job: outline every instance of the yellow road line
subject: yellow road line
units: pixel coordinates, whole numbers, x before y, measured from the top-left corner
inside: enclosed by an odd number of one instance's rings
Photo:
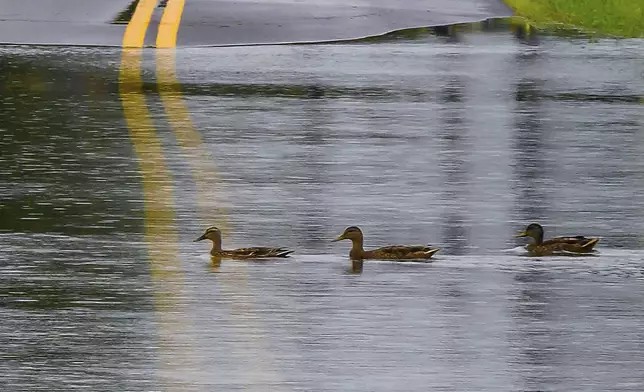
[[[129,23],[126,28],[122,43],[122,47],[127,48],[142,48],[144,44],[145,34],[155,7],[156,7],[158,0],[140,0]]]
[[[183,286],[183,275],[179,258],[178,234],[175,228],[175,216],[173,183],[165,162],[162,145],[157,136],[142,89],[141,69],[142,57],[142,49],[123,50],[119,78],[119,92],[125,118],[137,157],[143,187],[145,238],[147,246],[153,289],[158,335],[161,372],[160,377],[165,390],[181,390],[185,386],[175,380],[166,378],[180,370],[190,369],[193,358],[189,333],[181,297]]]
[[[176,46],[177,35],[185,2],[185,0],[169,0],[166,6],[158,28],[158,32],[156,42],[156,48],[172,48]]]

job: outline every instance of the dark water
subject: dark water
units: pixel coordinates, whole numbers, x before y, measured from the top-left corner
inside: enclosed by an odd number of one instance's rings
[[[371,44],[183,49],[175,53],[129,52],[95,49],[0,47],[0,389],[5,390],[194,391],[640,391],[644,389],[644,154],[644,42],[543,38],[539,45],[524,45],[507,32],[489,32]],[[351,224],[363,227],[367,247],[399,243],[430,243],[442,247],[432,264],[372,262],[359,275],[349,272],[348,244],[328,242]],[[544,223],[547,235],[580,234],[601,236],[599,257],[537,260],[520,256],[513,235],[533,220]],[[298,250],[292,258],[275,262],[228,262],[209,266],[208,244],[191,242],[210,224],[222,228],[225,246],[284,245]]]

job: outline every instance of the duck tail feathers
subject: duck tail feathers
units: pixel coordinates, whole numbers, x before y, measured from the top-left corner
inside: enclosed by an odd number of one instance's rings
[[[595,246],[600,240],[600,238],[592,238],[584,244],[581,246],[584,248],[591,248]]]
[[[431,256],[438,252],[441,249],[439,248],[433,248],[431,249],[430,249],[424,252],[426,254],[429,256]]]
[[[291,250],[281,249],[279,249],[275,256],[278,257],[287,257],[291,254],[295,252]]]

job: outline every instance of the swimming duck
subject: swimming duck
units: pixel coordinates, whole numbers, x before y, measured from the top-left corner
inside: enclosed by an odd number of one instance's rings
[[[346,229],[343,234],[334,239],[333,242],[348,239],[352,240],[352,248],[349,255],[352,260],[376,259],[389,260],[408,260],[429,259],[440,249],[435,247],[419,245],[413,246],[403,245],[393,246],[389,246],[371,250],[365,251],[363,247],[363,234],[359,227],[351,226]]]
[[[210,254],[214,257],[220,258],[239,259],[251,259],[266,258],[285,257],[294,252],[284,248],[256,247],[241,248],[232,250],[222,250],[221,245],[221,232],[218,228],[213,226],[206,229],[204,233],[193,242],[203,241],[202,240],[207,239],[211,240],[213,244]]]
[[[600,240],[600,238],[591,238],[582,236],[562,237],[557,237],[544,241],[544,231],[542,226],[536,223],[532,223],[522,232],[515,237],[530,237],[534,240],[526,246],[530,256],[568,255],[574,255],[585,254],[594,252],[594,247]]]

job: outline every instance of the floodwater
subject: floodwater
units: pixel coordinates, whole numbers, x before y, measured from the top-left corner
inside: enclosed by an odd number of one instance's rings
[[[237,391],[644,391],[644,41],[545,37],[525,43],[504,30],[345,44],[183,49],[121,53],[112,49],[0,47],[0,389],[4,391]],[[430,243],[442,248],[432,264],[368,262],[360,273],[350,268],[347,242],[329,242],[351,224],[362,227],[368,246]],[[597,257],[534,259],[522,256],[514,235],[533,220],[544,224],[547,236],[573,234],[602,236]],[[289,246],[298,252],[280,261],[210,263],[206,242],[191,242],[212,224],[223,229],[224,247]]]

